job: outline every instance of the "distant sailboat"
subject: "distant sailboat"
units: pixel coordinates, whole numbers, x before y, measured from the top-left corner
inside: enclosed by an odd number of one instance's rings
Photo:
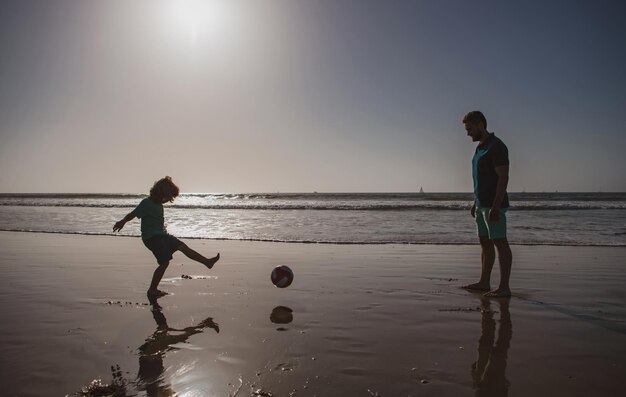
[[[422,193],[423,195],[424,191],[422,187],[420,187],[419,192],[421,195]]]

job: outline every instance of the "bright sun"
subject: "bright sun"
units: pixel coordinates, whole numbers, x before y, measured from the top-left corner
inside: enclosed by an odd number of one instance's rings
[[[195,47],[202,41],[206,40],[215,41],[221,41],[225,39],[230,26],[232,23],[232,7],[229,7],[229,0],[161,0],[163,18],[166,22],[167,27],[171,30],[173,34],[180,35],[185,40]]]

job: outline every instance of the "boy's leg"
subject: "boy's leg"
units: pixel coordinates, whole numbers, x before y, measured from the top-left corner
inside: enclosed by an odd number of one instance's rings
[[[168,293],[158,290],[158,286],[166,270],[169,265],[169,261],[159,263],[159,265],[154,271],[150,287],[148,291],[148,295],[165,295]]]
[[[212,268],[214,264],[218,261],[220,257],[219,252],[214,258],[207,258],[190,248],[185,244],[181,244],[178,248],[179,252],[180,251],[189,258],[205,265],[210,269]]]

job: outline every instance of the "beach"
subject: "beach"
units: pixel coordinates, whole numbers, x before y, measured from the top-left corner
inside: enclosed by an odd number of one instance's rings
[[[145,294],[155,262],[138,237],[124,237],[12,232],[0,232],[0,295],[2,302],[0,383],[6,396],[72,396],[96,379],[123,387],[129,396],[507,396],[549,395],[554,396],[620,395],[626,387],[626,278],[625,247],[513,246],[512,299],[487,299],[459,288],[479,276],[479,250],[477,245],[381,244],[313,244],[193,239],[184,241],[206,256],[220,252],[222,258],[211,271],[176,253],[160,287],[171,294],[150,303]],[[276,289],[268,279],[273,266],[288,264],[296,276],[290,288]],[[498,283],[497,264],[491,283]]]

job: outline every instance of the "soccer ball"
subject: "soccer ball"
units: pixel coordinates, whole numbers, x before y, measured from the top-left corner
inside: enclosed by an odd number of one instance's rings
[[[287,265],[281,265],[274,268],[271,273],[271,280],[274,285],[279,288],[285,288],[289,286],[293,281],[294,275],[292,271]]]

